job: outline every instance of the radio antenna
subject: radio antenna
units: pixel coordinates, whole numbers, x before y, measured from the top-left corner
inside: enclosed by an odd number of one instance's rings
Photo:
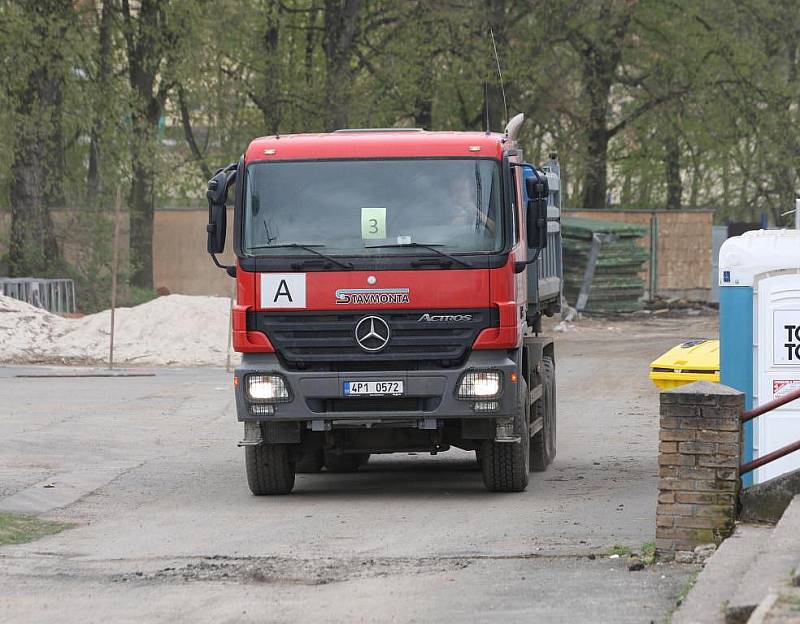
[[[485,129],[486,135],[490,134],[490,124],[489,101],[489,95],[488,82],[484,82],[484,97]]]
[[[505,116],[504,122],[508,122],[508,110],[505,93],[502,73],[499,60],[499,56],[497,50],[495,38],[492,27],[490,27],[490,34],[498,73],[503,101]],[[488,110],[488,103],[487,108]]]

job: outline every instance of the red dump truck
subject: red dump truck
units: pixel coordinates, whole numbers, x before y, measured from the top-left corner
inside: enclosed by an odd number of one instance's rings
[[[349,129],[329,133],[261,137],[252,141],[239,161],[217,172],[208,185],[208,251],[216,264],[236,279],[237,292],[232,314],[234,349],[243,355],[234,377],[237,417],[244,425],[243,441],[248,484],[254,495],[285,494],[293,490],[296,472],[356,471],[372,454],[415,451],[436,454],[454,446],[477,453],[486,487],[492,491],[524,491],[531,471],[544,471],[556,453],[555,358],[553,340],[540,334],[542,317],[559,311],[561,292],[560,176],[555,155],[541,168],[525,163],[516,138],[523,119],[517,115],[503,133],[425,131],[417,129]],[[215,255],[225,250],[227,204],[233,203],[232,235],[236,266],[223,266]]]

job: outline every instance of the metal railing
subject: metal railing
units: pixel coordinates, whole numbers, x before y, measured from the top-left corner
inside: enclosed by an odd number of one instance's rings
[[[76,312],[75,288],[73,280],[67,279],[19,278],[10,278],[0,277],[0,294],[16,299],[57,314],[67,314]]]
[[[739,475],[744,474],[796,451],[800,450],[800,439],[792,443],[784,446],[772,452],[739,466]],[[793,401],[800,398],[800,388],[743,413],[741,417],[741,422],[744,423]]]

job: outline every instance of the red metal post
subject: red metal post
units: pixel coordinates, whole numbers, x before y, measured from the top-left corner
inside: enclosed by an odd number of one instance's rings
[[[800,398],[800,388],[783,396],[758,406],[757,407],[743,413],[741,419],[742,422],[747,422],[765,413],[782,406],[799,398]]]
[[[742,475],[773,461],[781,458],[795,451],[800,450],[800,440],[782,447],[772,452],[744,464],[740,465],[738,472]],[[742,413],[741,420],[744,423],[793,401],[800,398],[800,388],[781,397],[772,400],[748,411]]]
[[[798,441],[780,448],[768,454],[741,465],[739,468],[739,474],[741,475],[751,471],[773,461],[781,458],[795,451],[800,450],[800,439]]]

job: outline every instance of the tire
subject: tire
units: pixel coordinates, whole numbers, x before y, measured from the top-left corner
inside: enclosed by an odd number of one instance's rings
[[[516,435],[520,436],[520,442],[496,442],[492,440],[483,441],[480,452],[482,474],[485,487],[489,490],[495,492],[520,492],[525,490],[528,484],[530,467],[529,402],[529,395],[525,381],[521,380],[519,390],[520,398],[517,413],[514,419],[514,430]]]
[[[345,453],[337,454],[326,451],[324,453],[324,463],[325,467],[329,472],[338,473],[343,473],[354,472],[369,459],[369,453]]]
[[[323,450],[315,450],[305,454],[296,462],[296,473],[306,473],[304,474],[318,473],[322,470],[324,463]]]
[[[544,472],[553,461],[556,454],[556,401],[555,368],[552,357],[544,356],[540,364],[542,389],[542,396],[533,407],[533,419],[543,418],[543,428],[532,437],[530,449],[531,456],[530,463],[534,472]]]
[[[245,446],[245,461],[248,484],[252,493],[258,496],[287,494],[291,492],[294,486],[295,478],[295,464],[293,460],[290,445],[264,443],[259,446]]]

